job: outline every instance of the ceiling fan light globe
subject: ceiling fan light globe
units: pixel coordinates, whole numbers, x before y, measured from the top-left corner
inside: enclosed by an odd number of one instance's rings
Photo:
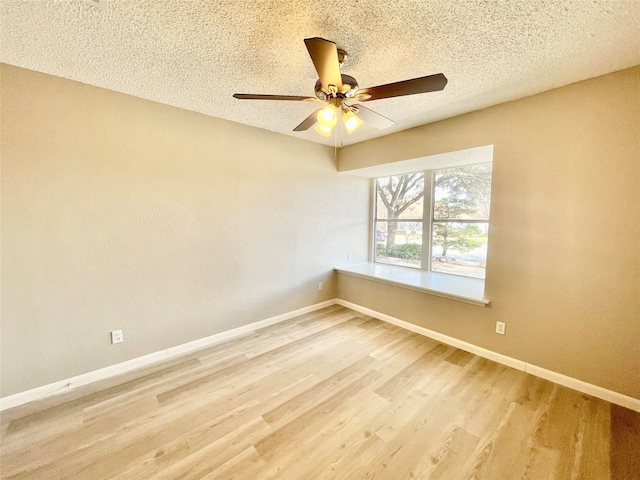
[[[360,118],[358,118],[353,112],[349,111],[343,115],[343,121],[348,133],[349,134],[353,133],[363,122]]]
[[[316,132],[324,136],[329,137],[330,137],[332,132],[332,128],[331,127],[327,127],[320,124],[317,124],[315,128]]]
[[[319,124],[325,127],[332,128],[337,122],[337,111],[335,105],[328,105],[319,112],[318,111],[317,119]]]

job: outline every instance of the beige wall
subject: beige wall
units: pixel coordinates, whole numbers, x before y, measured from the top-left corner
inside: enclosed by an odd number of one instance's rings
[[[337,174],[333,161],[334,149],[3,64],[1,72],[2,247],[1,392],[2,397],[336,297],[334,266],[345,262],[350,251],[357,261],[367,260],[369,183],[363,179]],[[122,327],[126,342],[112,347],[109,342],[109,331]],[[321,280],[325,286],[321,293],[316,286]]]
[[[485,145],[494,144],[493,186],[486,287],[486,295],[493,303],[486,309],[340,274],[338,280],[338,297],[488,349],[640,399],[640,66],[473,113],[344,148],[340,154],[340,171]],[[506,336],[494,334],[495,321],[506,321]]]
[[[639,103],[640,67],[342,149],[339,153],[341,171],[488,144],[494,144],[493,204],[486,293],[493,303],[486,309],[339,274],[337,290],[331,267],[345,263],[347,253],[364,262],[368,240],[369,182],[335,172],[332,149],[54,77],[4,65],[1,71],[2,248],[1,337],[1,393],[2,397],[339,296],[344,299],[481,346],[640,399],[640,203]],[[124,328],[125,344],[110,346],[109,330]],[[504,338],[493,333],[496,319],[508,323]],[[318,281],[326,282],[323,292],[316,291]]]

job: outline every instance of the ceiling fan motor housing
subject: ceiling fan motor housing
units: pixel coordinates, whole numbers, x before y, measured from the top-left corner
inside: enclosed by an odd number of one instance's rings
[[[341,74],[343,86],[342,90],[334,94],[323,90],[321,80],[318,80],[315,85],[315,94],[317,98],[324,101],[328,101],[332,98],[351,98],[355,95],[359,88],[356,79],[349,75]]]

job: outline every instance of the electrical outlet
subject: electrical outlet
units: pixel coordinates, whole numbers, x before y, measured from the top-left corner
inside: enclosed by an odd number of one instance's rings
[[[323,289],[323,284],[324,283],[320,282],[318,284],[318,291],[322,291]]]
[[[121,330],[116,330],[111,332],[111,343],[113,344],[122,343],[123,341],[123,331]]]
[[[352,254],[350,253],[348,253],[347,258],[348,261],[351,261],[352,259]]]
[[[502,335],[504,335],[505,334],[506,324],[503,322],[496,321],[496,333]]]

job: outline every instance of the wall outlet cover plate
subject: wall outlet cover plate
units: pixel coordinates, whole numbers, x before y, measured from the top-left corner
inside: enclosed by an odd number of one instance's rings
[[[113,344],[122,343],[123,341],[123,331],[121,330],[116,330],[111,332],[111,343]]]

